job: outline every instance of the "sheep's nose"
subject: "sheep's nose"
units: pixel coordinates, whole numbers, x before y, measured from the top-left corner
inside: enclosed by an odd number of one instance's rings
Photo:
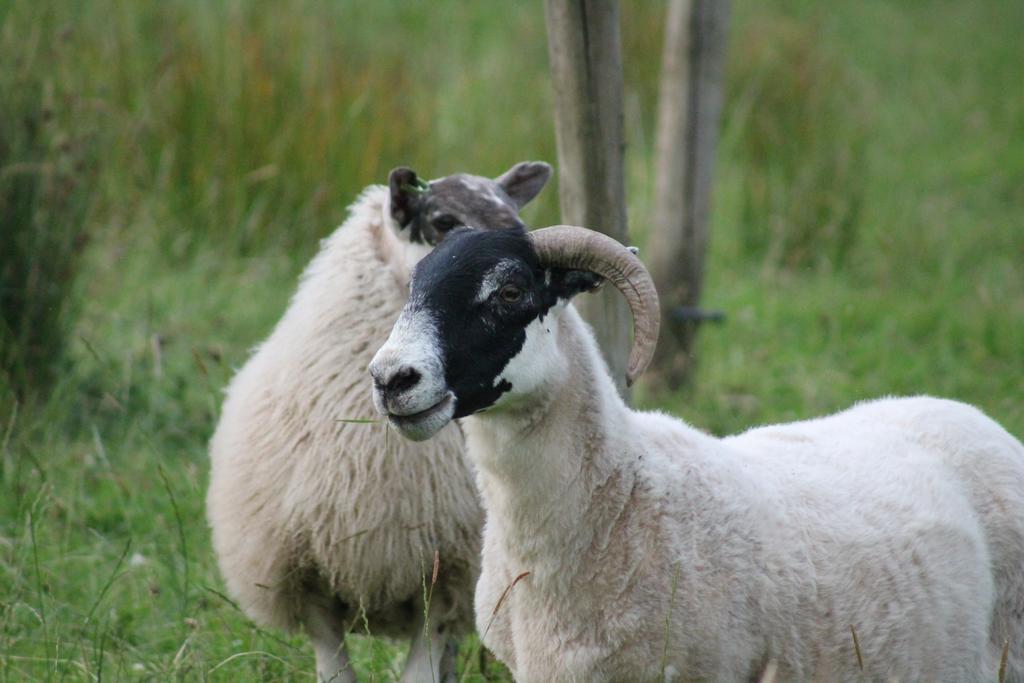
[[[370,369],[376,389],[389,399],[393,398],[415,387],[421,380],[421,373],[410,365],[403,365],[388,367],[372,363]]]
[[[421,380],[421,374],[415,369],[410,366],[404,366],[397,369],[386,381],[384,385],[385,391],[390,394],[399,394],[413,388]]]

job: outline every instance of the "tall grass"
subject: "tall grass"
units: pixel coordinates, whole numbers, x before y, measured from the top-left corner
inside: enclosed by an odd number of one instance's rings
[[[762,13],[758,20],[745,25],[734,35],[729,77],[728,119],[725,135],[727,152],[735,155],[734,163],[742,182],[741,240],[748,254],[787,268],[815,267],[838,268],[844,265],[856,240],[867,179],[866,147],[870,126],[870,106],[864,84],[823,36],[818,23]]]
[[[335,223],[356,189],[384,179],[389,168],[404,162],[436,176],[464,167],[494,175],[521,158],[551,158],[554,143],[548,108],[543,24],[538,14],[523,6],[507,5],[470,9],[451,2],[432,6],[410,3],[317,3],[313,1],[208,3],[192,1],[142,4],[97,0],[85,8],[51,0],[8,0],[14,8],[6,22],[12,32],[21,32],[47,12],[92,37],[74,48],[81,83],[109,112],[108,125],[118,134],[107,155],[104,200],[116,226],[128,231],[144,228],[161,237],[161,248],[176,256],[191,255],[197,245],[215,245],[237,255],[258,253],[270,246],[307,247]],[[501,48],[516,43],[533,45],[508,61]],[[549,214],[555,206],[553,196],[544,201]],[[500,43],[486,36],[502,35]]]
[[[70,296],[89,235],[87,216],[95,183],[98,140],[95,119],[68,74],[68,49],[75,39],[71,30],[51,31],[36,25],[21,33],[6,21],[0,29],[0,178],[0,408],[11,409],[13,402],[49,390],[74,319],[75,305]]]

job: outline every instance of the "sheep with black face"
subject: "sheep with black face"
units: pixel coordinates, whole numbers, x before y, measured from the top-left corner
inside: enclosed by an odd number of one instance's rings
[[[260,624],[307,631],[313,643],[320,681],[355,681],[343,640],[348,630],[364,631],[364,617],[373,634],[414,638],[403,681],[449,680],[453,673],[450,643],[472,627],[472,592],[478,572],[482,515],[459,431],[453,424],[429,443],[417,444],[386,436],[383,426],[364,423],[374,415],[371,389],[363,379],[373,351],[385,339],[406,300],[410,269],[458,225],[482,225],[494,229],[521,229],[518,211],[540,191],[551,174],[548,164],[523,161],[495,179],[461,173],[425,183],[406,167],[391,172],[388,186],[372,186],[351,206],[349,219],[327,239],[307,269],[284,317],[231,381],[210,449],[212,469],[207,508],[219,564],[230,593],[249,616]],[[441,570],[431,601],[428,630],[424,628],[423,580],[431,578],[435,550]]]
[[[924,397],[870,401],[830,417],[758,428],[726,439],[713,438],[667,415],[630,411],[618,396],[589,329],[567,301],[605,278],[625,295],[634,313],[635,339],[628,380],[643,371],[653,351],[658,305],[651,280],[637,258],[608,237],[565,226],[534,233],[456,231],[414,271],[409,302],[371,365],[377,407],[406,437],[426,440],[460,417],[486,513],[481,577],[476,590],[477,627],[485,643],[523,681],[757,680],[770,661],[786,681],[994,681],[1004,642],[1009,642],[1006,681],[1024,679],[1024,446],[978,410],[964,404]],[[860,653],[854,651],[851,625],[859,638]]]

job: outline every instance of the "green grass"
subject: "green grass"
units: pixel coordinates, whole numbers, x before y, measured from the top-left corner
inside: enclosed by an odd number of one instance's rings
[[[206,448],[226,381],[283,312],[298,273],[362,186],[383,180],[391,166],[407,162],[430,176],[461,169],[495,174],[521,158],[555,159],[542,7],[536,4],[260,2],[71,3],[0,0],[0,71],[33,44],[49,56],[37,74],[97,112],[105,137],[86,226],[93,238],[68,301],[79,314],[48,394],[0,412],[0,680],[312,680],[312,653],[303,638],[258,629],[223,594],[205,524]],[[974,402],[1018,436],[1024,435],[1024,97],[1019,81],[1024,6],[1007,2],[835,2],[826,8],[801,0],[736,1],[728,102],[719,164],[706,305],[727,311],[727,323],[702,330],[695,382],[673,395],[641,397],[717,434],[837,410],[857,400],[887,394],[929,393]],[[624,4],[630,217],[640,239],[651,206],[651,159],[661,2]],[[392,680],[402,649],[366,636],[356,646],[357,663],[367,680]],[[558,219],[554,184],[527,216],[538,226]],[[757,34],[788,41],[778,55],[750,43]],[[788,71],[809,68],[807,81],[758,76]],[[843,165],[850,145],[860,145],[856,165]],[[467,681],[485,678],[473,656]],[[500,667],[485,661],[486,677],[502,679]],[[12,406],[10,387],[1,387],[0,406]],[[851,221],[831,231],[830,215]]]

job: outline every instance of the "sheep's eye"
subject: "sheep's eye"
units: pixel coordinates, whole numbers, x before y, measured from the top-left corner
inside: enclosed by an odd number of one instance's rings
[[[459,220],[450,215],[443,215],[431,221],[433,226],[439,233],[444,233],[449,231],[458,225],[459,225]]]
[[[507,303],[516,303],[520,301],[522,297],[522,290],[513,285],[504,285],[499,291],[499,295],[502,300]]]

